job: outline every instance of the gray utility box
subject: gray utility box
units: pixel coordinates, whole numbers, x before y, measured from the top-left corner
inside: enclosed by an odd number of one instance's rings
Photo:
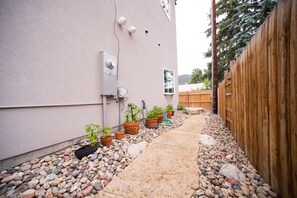
[[[100,67],[100,73],[101,93],[99,94],[104,95],[112,95],[116,96],[117,94],[117,59],[113,56],[104,51],[100,51],[99,53]]]

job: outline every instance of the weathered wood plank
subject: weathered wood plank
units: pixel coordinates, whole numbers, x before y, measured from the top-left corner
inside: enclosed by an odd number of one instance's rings
[[[280,159],[279,158],[279,125],[278,108],[279,110],[278,103],[278,83],[277,78],[278,80],[277,61],[277,14],[278,8],[277,6],[271,14],[269,23],[268,42],[268,56],[269,78],[268,82],[269,86],[269,132],[270,134],[269,139],[270,149],[269,147],[270,159],[270,168],[271,186],[276,192],[280,193],[280,189],[279,170]]]
[[[289,0],[287,1],[280,1],[278,6],[282,9],[278,9],[277,18],[277,32],[278,46],[277,50],[278,56],[278,62],[277,62],[279,70],[279,82],[278,99],[279,104],[280,132],[279,130],[280,138],[280,156],[281,164],[280,162],[281,184],[281,192],[282,196],[286,197],[290,197],[292,188],[291,187],[292,183],[290,181],[289,173],[291,165],[289,159],[288,151],[290,147],[290,143],[288,140],[289,133],[288,126],[288,107],[286,98],[288,93],[288,82],[287,84],[288,76],[289,53],[290,43],[288,43],[290,36],[290,25],[291,5],[291,1]]]
[[[260,156],[262,167],[261,174],[266,181],[270,183],[271,182],[270,177],[270,173],[269,169],[270,165],[269,154],[269,133],[268,112],[269,108],[268,107],[269,101],[268,96],[269,94],[268,89],[269,91],[268,80],[269,82],[268,75],[268,54],[267,43],[268,37],[267,39],[269,19],[263,24],[262,28],[261,37],[262,37],[261,42],[261,46],[262,46],[260,51],[262,52],[260,67],[260,75],[259,77],[261,81],[260,80],[261,92],[261,102],[260,100],[261,108],[261,112],[262,120],[261,118],[262,137],[262,141],[260,154],[263,154]]]
[[[249,148],[248,155],[251,162],[252,159],[252,154],[253,142],[252,125],[252,116],[251,111],[253,107],[252,106],[252,102],[251,104],[252,98],[252,90],[251,69],[251,59],[252,61],[251,54],[251,43],[248,44],[248,48],[247,71],[246,75],[247,77],[247,86],[248,84],[247,91],[247,95],[248,107],[247,111],[248,119],[248,131],[247,131],[249,135],[249,140],[248,145],[249,143]]]
[[[249,141],[248,124],[248,117],[247,113],[248,111],[248,107],[247,103],[248,99],[247,91],[243,91],[243,98],[244,96],[243,102],[244,110],[243,108],[244,114],[243,119],[244,125],[244,129],[243,129],[245,136],[244,134],[245,139],[244,144],[244,150],[246,154],[250,157],[249,154]],[[247,80],[248,78],[246,77],[247,71],[247,49],[245,49],[243,53],[243,59],[242,63],[243,71],[243,90],[248,90],[248,84]]]
[[[257,55],[256,54],[256,45],[255,36],[253,36],[251,40],[251,63],[253,67],[252,69],[251,67],[251,82],[252,88],[251,93],[253,93],[253,95],[251,98],[251,105],[253,109],[250,111],[251,115],[251,122],[252,144],[251,149],[252,147],[252,156],[251,161],[255,168],[258,169],[258,164],[257,162],[258,156],[257,135],[257,110],[256,112],[257,106],[257,100],[256,102],[257,94],[257,84],[256,77],[257,73],[256,60]]]
[[[290,111],[289,118],[289,127],[291,134],[289,138],[290,138],[291,142],[291,153],[292,167],[291,172],[292,178],[293,192],[292,197],[297,197],[297,141],[297,87],[297,53],[296,55],[297,49],[297,1],[295,0],[296,1],[292,1],[291,17],[290,34],[290,52],[289,85],[290,88],[289,93],[289,100],[290,108],[289,106]]]
[[[260,69],[260,57],[262,56],[258,55],[263,53],[260,51],[261,35],[261,27],[260,27],[254,36],[254,44],[255,48],[254,53],[254,67],[253,71],[254,71],[253,77],[254,85],[254,90],[253,105],[255,109],[253,112],[254,118],[254,147],[255,145],[254,154],[254,158],[255,160],[254,165],[256,169],[260,171],[260,164],[259,162],[261,158],[260,157],[260,153],[261,153],[260,149],[262,138],[262,130],[260,126],[261,125],[260,120],[262,119],[261,114],[261,108],[259,102],[261,97],[260,94],[260,81],[259,77]]]

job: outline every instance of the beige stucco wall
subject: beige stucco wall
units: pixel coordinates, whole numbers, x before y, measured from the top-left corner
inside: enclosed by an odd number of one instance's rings
[[[114,0],[90,0],[86,2],[79,0],[55,0],[49,1],[25,0],[1,0],[0,5],[0,122],[0,160],[15,156],[72,139],[84,135],[84,126],[91,121],[102,125],[102,105],[92,103],[102,103],[100,94],[99,51],[103,50],[117,56],[117,42],[114,32],[115,9]],[[125,104],[133,102],[141,106],[141,100],[145,100],[149,108],[155,105],[164,106],[168,103],[177,104],[178,95],[164,96],[162,87],[163,79],[162,72],[163,68],[175,69],[177,81],[176,38],[174,0],[171,0],[171,23],[167,18],[162,9],[159,0],[130,0],[122,1],[116,0],[117,18],[124,16],[128,18],[127,24],[123,27],[116,25],[116,30],[120,43],[119,79],[118,84],[125,87],[129,90],[129,99]],[[107,106],[107,124],[111,126],[118,126],[118,105],[114,102]],[[130,25],[136,26],[137,32],[130,36],[127,30]],[[24,108],[9,108],[20,106],[39,106]],[[86,104],[69,106],[69,104]],[[146,28],[150,33],[145,33]]]

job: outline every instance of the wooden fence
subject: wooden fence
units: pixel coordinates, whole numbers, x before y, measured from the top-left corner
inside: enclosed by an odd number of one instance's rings
[[[209,109],[211,108],[211,103],[212,105],[211,98],[211,90],[202,90],[200,91],[181,92],[179,92],[179,104],[180,104],[186,107],[199,107]]]
[[[225,74],[225,79],[219,86],[218,92],[219,100],[219,113],[242,149],[248,156],[251,162],[261,175],[272,187],[277,193],[283,197],[297,197],[297,0],[280,0],[277,6],[257,32],[238,59],[230,63],[231,67],[230,72]]]

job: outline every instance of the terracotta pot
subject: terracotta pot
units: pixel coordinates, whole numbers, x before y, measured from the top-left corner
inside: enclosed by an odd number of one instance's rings
[[[104,138],[102,136],[101,139],[101,144],[105,146],[110,147],[112,143],[112,136],[108,136]]]
[[[98,148],[99,144],[97,143],[96,145],[92,146],[89,145],[83,146],[80,148],[76,150],[75,149],[75,153],[74,151],[76,157],[80,160],[84,157],[90,155],[88,154],[93,154]]]
[[[158,124],[158,118],[146,118],[146,125],[150,127],[156,127]]]
[[[172,119],[172,112],[168,112],[170,113],[167,113],[167,117],[168,119]]]
[[[163,118],[164,114],[160,115],[158,117],[158,123],[162,123],[163,122]]]
[[[124,138],[125,132],[126,131],[118,131],[116,132],[115,133],[115,139],[120,140]]]
[[[139,132],[139,130],[140,122],[130,122],[122,124],[124,125],[125,134],[126,133],[132,135],[138,134]]]

